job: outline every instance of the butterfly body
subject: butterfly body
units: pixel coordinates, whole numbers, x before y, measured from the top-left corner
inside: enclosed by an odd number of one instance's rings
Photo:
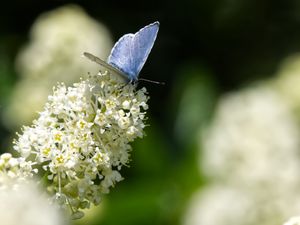
[[[121,37],[116,43],[110,53],[107,63],[95,56],[89,53],[84,53],[85,56],[91,60],[101,65],[125,78],[128,82],[134,82],[138,80],[138,76],[146,61],[151,50],[153,46],[158,32],[159,26],[159,22],[155,22],[144,27],[134,34],[127,34]]]

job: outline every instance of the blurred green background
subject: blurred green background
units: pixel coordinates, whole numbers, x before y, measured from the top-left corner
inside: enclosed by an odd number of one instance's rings
[[[147,133],[146,137],[133,143],[132,160],[129,167],[121,170],[125,180],[116,185],[109,195],[105,196],[101,205],[87,214],[86,219],[78,220],[75,224],[105,225],[118,224],[127,225],[132,224],[171,225],[182,224],[186,209],[194,192],[212,182],[202,172],[200,168],[202,147],[201,134],[209,125],[215,114],[215,109],[220,97],[226,93],[238,90],[260,81],[275,78],[285,58],[300,51],[300,3],[296,0],[267,1],[233,0],[213,1],[209,0],[161,1],[75,1],[53,0],[36,1],[32,0],[20,1],[13,0],[4,2],[0,10],[0,113],[2,118],[0,126],[0,144],[2,152],[11,151],[11,142],[15,132],[20,130],[22,124],[30,124],[21,115],[23,110],[28,114],[39,95],[39,87],[57,82],[55,76],[51,80],[39,77],[40,73],[49,78],[52,73],[68,77],[77,70],[80,75],[66,82],[73,83],[89,71],[88,67],[66,70],[62,67],[70,67],[70,60],[68,54],[85,62],[79,53],[70,51],[76,48],[72,36],[84,36],[78,43],[96,45],[97,39],[85,29],[85,23],[78,23],[68,38],[46,35],[38,47],[32,45],[40,40],[35,34],[32,27],[41,14],[69,4],[76,4],[80,10],[104,26],[107,41],[92,53],[103,57],[108,54],[112,44],[125,33],[135,32],[142,27],[154,21],[160,21],[160,30],[154,47],[140,75],[144,78],[166,82],[164,86],[141,82],[139,86],[146,86],[150,96]],[[56,48],[47,42],[47,38],[59,42],[64,40],[58,48],[63,52],[65,47],[69,54],[49,50]],[[36,60],[48,57],[57,59],[58,69],[55,60],[38,69],[30,68],[44,63]],[[46,22],[36,29],[46,29]],[[67,31],[69,26],[65,25],[62,29]],[[26,82],[27,88],[19,87]],[[35,77],[28,78],[33,72]],[[60,24],[60,19],[53,23]],[[102,56],[101,47],[105,52]]]

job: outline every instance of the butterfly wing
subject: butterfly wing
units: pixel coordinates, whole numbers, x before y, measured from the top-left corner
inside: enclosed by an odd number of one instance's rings
[[[155,41],[159,27],[159,22],[155,22],[147,26],[146,26],[134,34],[127,34],[121,37],[118,42],[114,46],[108,59],[108,63],[122,72],[127,75],[130,81],[137,80],[138,75],[146,61]]]
[[[120,71],[114,67],[97,57],[90,53],[86,52],[85,52],[82,54],[90,60],[100,65],[111,72],[115,74],[116,74],[122,78],[122,79],[127,81],[128,79],[127,75],[126,75],[121,71]]]

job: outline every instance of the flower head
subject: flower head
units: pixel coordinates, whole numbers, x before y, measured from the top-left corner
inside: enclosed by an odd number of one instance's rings
[[[24,127],[23,132],[15,142],[14,148],[27,160],[34,157],[40,172],[48,177],[48,190],[60,203],[69,205],[75,217],[83,216],[79,209],[89,208],[90,203],[96,204],[100,202],[101,193],[108,193],[110,188],[117,182],[121,181],[122,177],[119,171],[129,160],[130,143],[137,137],[143,137],[143,130],[145,126],[145,113],[148,98],[145,87],[137,91],[135,85],[121,83],[108,73],[103,73],[76,84],[72,87],[67,87],[63,84],[59,84],[54,90],[53,95],[49,97],[44,110],[38,119],[34,121],[32,127]]]
[[[210,177],[213,182],[194,196],[188,209],[185,224],[225,225],[230,224],[246,225],[261,224],[267,225],[280,224],[288,218],[300,212],[299,195],[300,180],[298,175],[300,167],[299,146],[299,131],[296,121],[287,104],[279,93],[266,82],[228,95],[222,98],[218,104],[215,116],[211,125],[201,140],[203,144],[201,160],[201,166],[205,174]]]
[[[297,175],[300,167],[299,147],[299,132],[295,119],[289,110],[289,108],[275,90],[267,86],[260,85],[227,95],[221,99],[218,105],[215,117],[210,127],[203,137],[204,148],[201,166],[207,176],[250,186],[256,185],[264,187],[269,186],[273,189],[280,186],[273,184],[279,180],[285,185],[289,184],[292,186],[300,184],[300,180]]]
[[[68,85],[78,82],[88,70],[92,74],[97,73],[99,69],[98,65],[90,62],[80,57],[84,51],[95,52],[103,59],[107,58],[112,46],[111,36],[107,28],[102,24],[90,17],[81,7],[74,5],[67,5],[41,14],[31,27],[29,42],[21,49],[16,58],[16,69],[21,78],[15,87],[8,105],[5,109],[3,115],[3,122],[8,128],[13,130],[18,128],[22,125],[30,125],[32,120],[37,118],[37,112],[42,110],[49,94],[51,94],[52,88],[58,82],[63,82]]]
[[[37,170],[31,167],[35,164],[34,163],[30,161],[26,161],[24,157],[17,158],[11,157],[13,156],[9,153],[5,153],[0,156],[0,187],[2,187],[9,179],[13,179],[22,180],[32,177],[33,174],[37,172]]]
[[[283,223],[288,218],[299,213],[300,208],[299,199],[299,192],[295,190],[289,193],[280,193],[281,197],[273,192],[269,194],[269,190],[264,191],[262,190],[243,189],[235,185],[221,183],[210,185],[194,193],[187,207],[182,224],[187,225],[253,225],[257,224],[272,225],[278,225]],[[283,225],[299,225],[300,223],[296,223],[296,219],[292,219],[291,222]],[[297,221],[299,222],[299,217]]]
[[[67,224],[62,214],[55,205],[51,204],[48,200],[48,196],[39,189],[36,182],[27,179],[25,180],[17,179],[5,176],[1,172],[0,179],[0,210],[1,224],[10,225],[60,225]]]
[[[299,216],[297,217],[293,217],[291,218],[285,223],[282,225],[300,225],[300,217]]]

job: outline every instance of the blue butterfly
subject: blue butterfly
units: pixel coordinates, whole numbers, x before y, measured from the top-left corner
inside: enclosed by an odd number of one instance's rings
[[[84,56],[106,68],[112,72],[116,73],[123,77],[127,82],[137,82],[139,74],[144,65],[153,46],[156,39],[159,28],[159,23],[158,21],[144,27],[134,34],[129,33],[121,37],[116,43],[112,49],[108,59],[107,63],[99,58],[89,53],[84,52]]]

